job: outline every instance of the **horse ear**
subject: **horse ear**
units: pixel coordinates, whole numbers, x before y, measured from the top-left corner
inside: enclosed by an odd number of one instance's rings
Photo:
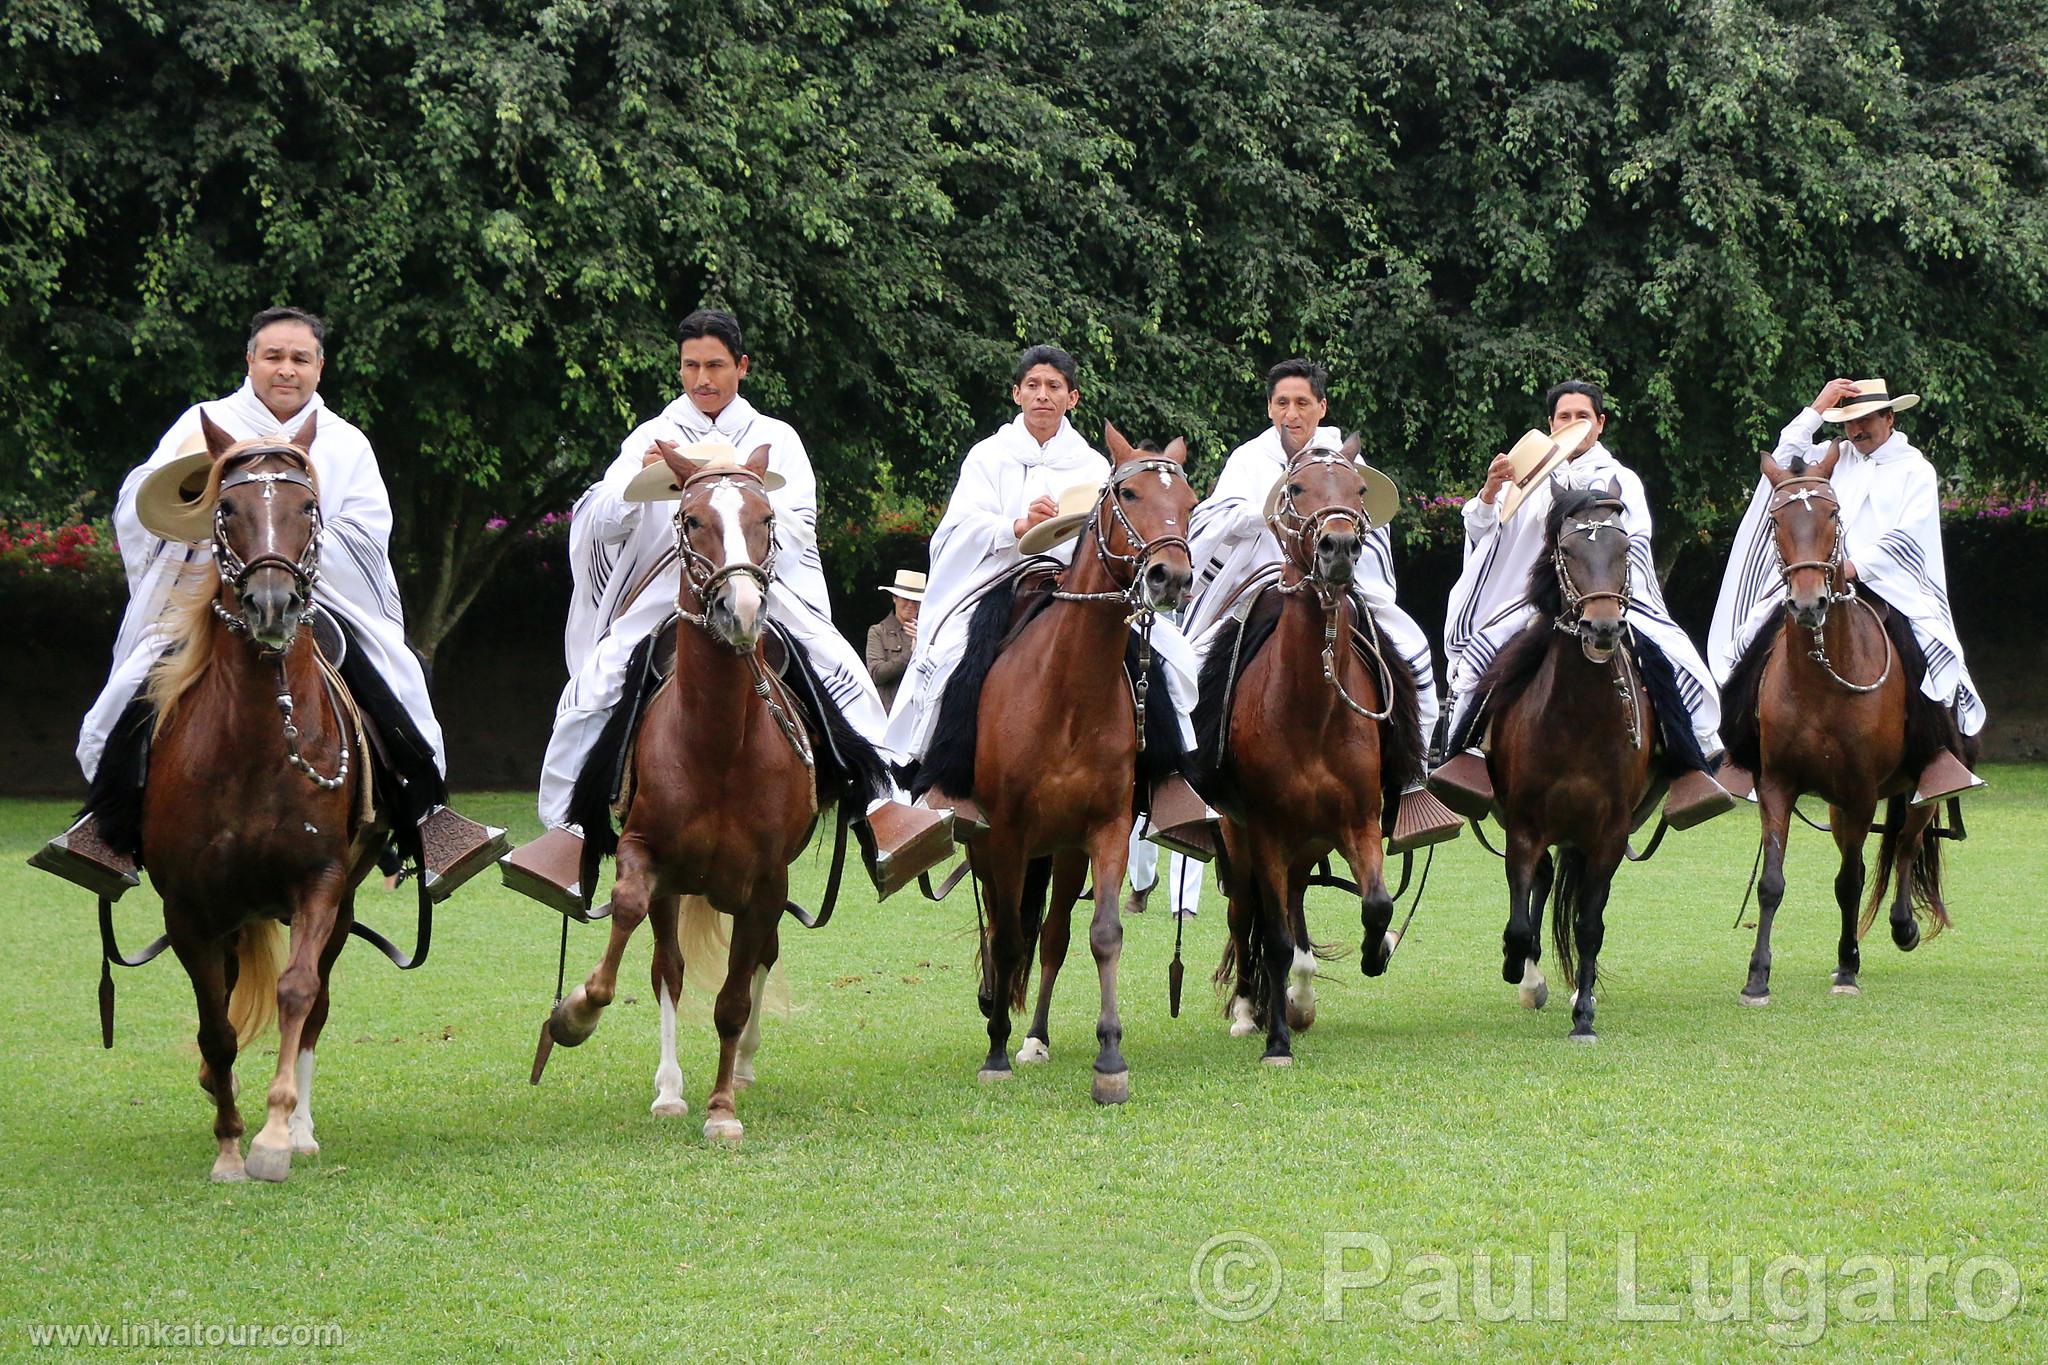
[[[291,444],[302,450],[309,451],[316,435],[317,419],[317,412],[309,412],[305,421],[296,434],[291,439]]]
[[[673,443],[666,441],[656,441],[656,446],[679,487],[689,478],[699,471],[699,467],[695,462],[684,456]]]
[[[204,438],[209,456],[217,462],[236,442],[233,437],[212,421],[202,408],[201,413],[201,431]]]
[[[1112,423],[1105,422],[1105,443],[1108,448],[1113,466],[1120,465],[1136,457],[1135,453],[1129,443]]]
[[[1341,451],[1343,458],[1348,462],[1356,462],[1362,447],[1362,438],[1361,433],[1355,431],[1346,438]]]
[[[755,448],[745,461],[744,466],[756,475],[764,477],[768,470],[768,463],[771,449],[770,445],[765,443]]]
[[[1168,444],[1163,453],[1164,458],[1184,467],[1187,460],[1187,447],[1184,438],[1176,437]]]
[[[1841,452],[1841,444],[1839,440],[1830,442],[1828,453],[1812,471],[1815,476],[1824,479],[1830,478]]]
[[[1761,468],[1764,479],[1774,488],[1780,485],[1787,479],[1792,477],[1790,471],[1779,465],[1773,454],[1766,452],[1761,458]]]
[[[1610,479],[1605,495],[1609,500],[1618,501],[1623,501],[1623,490],[1618,478]]]

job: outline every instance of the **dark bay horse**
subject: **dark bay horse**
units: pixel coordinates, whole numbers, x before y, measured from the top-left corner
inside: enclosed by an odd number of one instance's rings
[[[840,719],[829,737],[811,732],[798,701],[765,660],[765,615],[774,554],[773,511],[764,485],[770,448],[762,445],[743,462],[702,464],[664,448],[664,457],[682,489],[676,517],[682,563],[673,673],[648,702],[630,758],[630,797],[618,841],[609,941],[598,966],[551,1012],[546,1031],[554,1042],[573,1047],[590,1037],[613,996],[625,946],[644,919],[652,921],[655,937],[651,977],[660,1013],[660,1054],[652,1111],[665,1117],[687,1114],[674,1025],[686,970],[681,918],[687,908],[731,915],[729,950],[712,1012],[721,1053],[703,1131],[710,1140],[737,1142],[745,1130],[736,1115],[736,1090],[751,1080],[763,992],[779,953],[779,923],[788,903],[788,865],[808,846],[822,798],[864,803],[886,779],[880,760]],[[603,809],[583,821],[591,861],[610,825]],[[833,748],[856,753],[857,772],[838,771]]]
[[[1092,872],[1096,900],[1088,938],[1098,971],[1100,998],[1092,1094],[1099,1103],[1123,1103],[1130,1090],[1115,989],[1122,936],[1117,897],[1125,873],[1139,772],[1140,734],[1177,724],[1170,698],[1151,694],[1136,707],[1125,664],[1133,616],[1175,610],[1193,581],[1185,530],[1196,498],[1185,476],[1186,443],[1176,438],[1159,456],[1136,451],[1112,425],[1104,438],[1114,468],[1049,601],[988,662],[959,668],[949,686],[978,691],[974,727],[960,742],[972,745],[972,790],[970,794],[989,826],[969,847],[969,859],[987,905],[980,998],[991,1046],[978,1076],[985,1082],[1010,1078],[1010,1011],[1025,1005],[1032,939],[1041,940],[1039,1005],[1019,1062],[1049,1059],[1048,1014],[1053,985],[1069,946],[1071,909]],[[996,637],[1005,635],[1006,618],[985,623]]]
[[[1370,662],[1353,644],[1354,636],[1377,632],[1350,589],[1365,537],[1374,529],[1365,511],[1366,483],[1356,463],[1359,441],[1353,436],[1340,451],[1306,450],[1289,465],[1270,521],[1285,557],[1254,618],[1226,628],[1205,661],[1195,727],[1202,749],[1203,789],[1224,812],[1224,872],[1231,938],[1216,976],[1220,985],[1236,975],[1228,1010],[1233,1036],[1267,1026],[1266,1063],[1291,1063],[1291,1031],[1305,1030],[1314,1022],[1316,955],[1302,908],[1308,878],[1317,863],[1335,850],[1346,860],[1361,891],[1362,971],[1376,977],[1388,966],[1393,905],[1383,878],[1382,818],[1388,786],[1395,792],[1419,774],[1421,757],[1414,676],[1405,663],[1380,646]],[[1234,657],[1249,647],[1249,662],[1234,670]],[[1246,639],[1270,628],[1261,644]]]
[[[1520,986],[1523,1004],[1538,1009],[1547,1001],[1548,986],[1538,968],[1543,903],[1552,900],[1553,936],[1561,967],[1574,984],[1571,1038],[1594,1042],[1594,988],[1612,877],[1623,859],[1636,812],[1650,792],[1652,743],[1658,726],[1651,698],[1625,637],[1629,588],[1628,537],[1618,481],[1604,491],[1555,488],[1545,527],[1545,550],[1530,572],[1529,597],[1538,615],[1500,654],[1479,684],[1494,725],[1489,766],[1506,834],[1510,913],[1503,940],[1503,978]]]
[[[286,1180],[294,1152],[318,1152],[310,1108],[315,1048],[329,1013],[329,975],[353,924],[353,890],[371,867],[388,831],[384,816],[368,809],[369,762],[337,675],[320,659],[308,621],[319,558],[321,513],[310,456],[317,418],[311,416],[292,439],[235,442],[202,414],[202,429],[213,464],[207,498],[214,504],[214,567],[199,583],[181,588],[170,625],[174,646],[152,673],[148,689],[159,719],[141,805],[142,858],[162,899],[167,937],[192,981],[199,1019],[200,1081],[216,1104],[214,1180]],[[233,1066],[238,1051],[273,1015],[279,1024],[279,1056],[267,1097],[267,1120],[242,1158]],[[282,923],[292,926],[286,958]]]
[[[1786,585],[1784,612],[1778,628],[1763,630],[1730,677],[1724,723],[1730,761],[1756,774],[1764,842],[1757,936],[1741,1001],[1753,1005],[1769,1004],[1770,934],[1785,888],[1783,870],[1789,821],[1798,796],[1811,793],[1826,799],[1840,863],[1833,887],[1842,919],[1832,993],[1859,994],[1860,942],[1895,876],[1897,885],[1890,911],[1891,936],[1900,950],[1911,951],[1921,940],[1915,909],[1929,918],[1931,938],[1950,922],[1942,895],[1940,843],[1928,833],[1936,808],[1906,804],[1919,772],[1944,743],[1933,704],[1915,705],[1921,656],[1908,624],[1847,579],[1840,508],[1829,480],[1841,450],[1837,443],[1817,465],[1783,468],[1767,455],[1762,468],[1773,489],[1768,507],[1779,571]],[[1863,848],[1881,798],[1890,805],[1879,851],[1878,877],[1858,918],[1865,880]]]

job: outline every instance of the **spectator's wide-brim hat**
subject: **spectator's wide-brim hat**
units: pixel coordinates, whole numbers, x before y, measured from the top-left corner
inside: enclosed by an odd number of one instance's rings
[[[665,460],[656,460],[639,471],[628,484],[622,498],[629,502],[653,502],[678,500],[681,496],[681,482]],[[743,470],[746,458],[731,444],[718,440],[704,440],[682,448],[680,455],[704,468],[729,467]],[[763,491],[772,492],[785,487],[786,480],[772,469],[758,475]]]
[[[1894,395],[1890,393],[1886,379],[1881,378],[1856,381],[1857,393],[1851,401],[1829,409],[1821,414],[1824,421],[1832,423],[1845,423],[1882,410],[1901,412],[1916,406],[1920,399],[1918,394]]]
[[[142,525],[153,534],[171,542],[202,543],[212,539],[214,500],[207,495],[214,463],[202,433],[195,431],[180,447],[173,459],[148,474],[136,492],[135,511]]]
[[[1365,480],[1363,507],[1369,525],[1364,529],[1369,532],[1388,524],[1399,511],[1399,490],[1389,476],[1360,460],[1353,460],[1354,466]],[[1288,481],[1287,473],[1274,481],[1265,501],[1264,514],[1270,520],[1279,509]],[[1298,461],[1310,452],[1304,451],[1293,457]]]
[[[1056,515],[1029,528],[1018,542],[1018,550],[1025,556],[1039,555],[1078,536],[1101,498],[1103,486],[1098,483],[1072,485],[1059,494],[1057,501],[1058,511]]]
[[[1554,433],[1533,429],[1527,431],[1507,453],[1513,469],[1513,476],[1500,493],[1500,520],[1504,523],[1512,517],[1531,492],[1572,456],[1592,431],[1592,423],[1582,420],[1569,424]]]
[[[928,582],[926,573],[907,570],[898,570],[891,585],[880,585],[879,590],[899,598],[921,602]]]

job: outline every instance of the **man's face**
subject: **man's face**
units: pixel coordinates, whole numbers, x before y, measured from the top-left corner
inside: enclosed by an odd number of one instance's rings
[[[1064,374],[1051,364],[1039,364],[1032,367],[1013,388],[1012,396],[1033,436],[1042,443],[1056,432],[1060,422],[1078,403],[1078,390],[1070,386]]]
[[[316,392],[325,363],[318,343],[308,325],[291,319],[269,324],[256,335],[247,355],[247,371],[257,396],[275,416],[283,420],[297,414]]]
[[[1290,458],[1307,444],[1327,412],[1327,400],[1316,397],[1308,380],[1297,375],[1281,379],[1270,394],[1268,408],[1269,416],[1280,433],[1285,452]]]
[[[1575,458],[1591,448],[1601,438],[1606,420],[1605,414],[1596,413],[1592,399],[1586,395],[1568,392],[1560,398],[1551,416],[1551,432],[1554,434],[1574,422],[1587,421],[1591,423],[1591,429],[1587,436],[1571,454],[1570,458]]]
[[[722,339],[706,336],[686,339],[680,345],[680,377],[684,390],[701,413],[714,418],[732,402],[749,370],[749,357],[735,357]]]
[[[1895,413],[1887,409],[1853,419],[1844,424],[1844,433],[1852,445],[1863,455],[1867,457],[1892,436],[1895,425]]]
[[[920,605],[919,601],[902,597],[893,597],[896,620],[906,625],[913,623],[917,619]]]

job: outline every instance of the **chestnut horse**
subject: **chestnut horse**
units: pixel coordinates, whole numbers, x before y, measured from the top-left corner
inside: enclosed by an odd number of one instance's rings
[[[821,798],[864,802],[886,778],[880,760],[839,722],[827,736],[811,733],[798,701],[765,661],[766,607],[774,553],[773,511],[763,484],[770,447],[760,446],[742,463],[700,464],[665,448],[664,457],[682,489],[676,517],[681,564],[674,672],[647,703],[630,759],[631,794],[617,846],[609,941],[598,966],[550,1013],[534,1075],[544,1065],[548,1040],[571,1047],[589,1038],[614,996],[622,954],[641,921],[651,919],[655,936],[651,976],[659,1010],[660,1053],[652,1112],[663,1117],[687,1114],[674,1033],[685,970],[680,924],[685,896],[732,917],[729,951],[712,1013],[721,1051],[703,1130],[708,1139],[736,1143],[745,1131],[736,1114],[736,1090],[752,1080],[763,992],[779,953],[778,923],[788,906],[788,865],[809,845]],[[602,810],[585,820],[587,860],[596,862]],[[837,770],[833,746],[861,748],[851,775]]]
[[[991,1046],[978,1076],[985,1082],[1010,1079],[1010,1011],[1025,1005],[1032,939],[1040,939],[1041,983],[1037,1012],[1019,1062],[1049,1060],[1048,1014],[1053,985],[1069,946],[1071,910],[1092,872],[1096,904],[1088,933],[1101,987],[1092,1093],[1098,1103],[1122,1103],[1130,1090],[1115,989],[1122,939],[1118,903],[1133,821],[1141,735],[1178,723],[1169,697],[1140,693],[1136,708],[1125,662],[1134,620],[1179,608],[1193,579],[1185,532],[1196,497],[1185,476],[1186,443],[1176,438],[1159,456],[1135,450],[1112,425],[1104,434],[1113,469],[1047,604],[1017,630],[978,678],[964,665],[948,687],[979,687],[973,735],[972,796],[989,826],[969,847],[968,858],[986,904],[980,1000]]]
[[[1915,906],[1930,919],[1930,938],[1950,922],[1940,890],[1940,843],[1928,833],[1936,807],[1906,805],[1919,771],[1940,745],[1939,736],[1918,734],[1913,713],[1920,654],[1903,619],[1890,623],[1846,575],[1841,511],[1829,480],[1840,452],[1839,443],[1813,468],[1797,460],[1789,470],[1767,455],[1762,468],[1773,489],[1768,506],[1778,570],[1786,586],[1783,621],[1752,644],[1729,680],[1729,759],[1756,774],[1764,841],[1757,935],[1741,1002],[1759,1006],[1769,1004],[1770,933],[1785,890],[1783,870],[1789,821],[1798,796],[1811,792],[1826,799],[1840,863],[1833,887],[1842,919],[1832,993],[1859,994],[1860,942],[1896,873],[1890,923],[1894,943],[1909,952],[1921,941]],[[1890,798],[1890,812],[1880,843],[1878,877],[1858,920],[1865,879],[1863,848],[1880,798]]]
[[[1552,900],[1553,939],[1563,971],[1574,983],[1571,1038],[1594,1042],[1594,988],[1612,877],[1625,856],[1635,813],[1651,792],[1651,749],[1658,727],[1651,696],[1625,638],[1629,582],[1628,539],[1619,483],[1603,491],[1555,488],[1545,527],[1545,550],[1530,571],[1529,598],[1538,615],[1501,653],[1479,683],[1494,723],[1489,766],[1505,833],[1510,912],[1503,939],[1503,979],[1520,986],[1523,1005],[1539,1009],[1548,999],[1548,985],[1538,967],[1543,903]]]
[[[1291,1035],[1314,1022],[1316,954],[1302,904],[1312,869],[1335,849],[1348,862],[1361,895],[1362,971],[1375,977],[1387,970],[1393,904],[1383,878],[1382,814],[1389,777],[1396,791],[1421,768],[1415,682],[1406,664],[1379,647],[1369,660],[1353,643],[1354,635],[1376,630],[1350,588],[1366,537],[1371,531],[1355,435],[1339,451],[1307,450],[1289,464],[1270,523],[1285,555],[1262,601],[1220,635],[1205,661],[1196,725],[1203,748],[1203,789],[1225,814],[1223,868],[1231,938],[1216,976],[1220,985],[1236,973],[1228,1010],[1233,1036],[1248,1035],[1263,1021],[1268,1035],[1263,1061],[1284,1066],[1292,1061]],[[1238,668],[1240,650],[1257,650]]]
[[[329,975],[353,925],[353,890],[373,865],[388,831],[383,815],[367,811],[368,755],[362,754],[338,677],[318,655],[309,622],[318,567],[322,520],[311,457],[315,415],[290,439],[235,442],[202,414],[202,431],[213,462],[207,498],[214,503],[213,567],[202,581],[181,588],[170,625],[175,644],[151,675],[148,692],[159,716],[140,812],[141,857],[162,900],[167,938],[193,983],[199,1021],[200,1081],[216,1104],[214,1180],[286,1180],[293,1153],[317,1152],[310,1105],[316,1045],[329,1013]],[[238,1049],[275,1014],[280,1032],[278,1062],[267,1096],[267,1119],[242,1158],[233,1069]],[[283,922],[291,926],[289,953],[280,973]]]

